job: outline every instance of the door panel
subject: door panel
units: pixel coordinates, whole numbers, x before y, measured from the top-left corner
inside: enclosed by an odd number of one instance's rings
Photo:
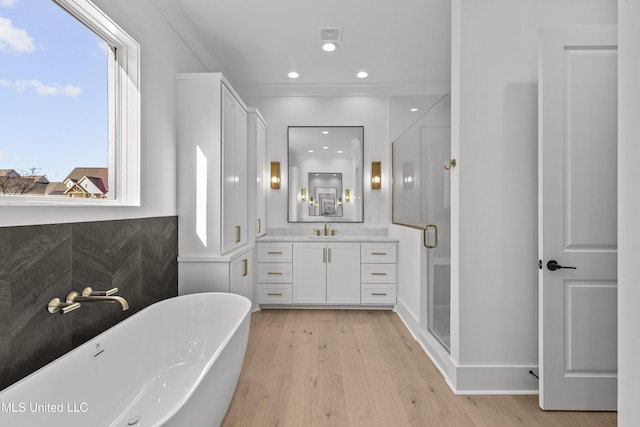
[[[562,27],[544,28],[541,34],[541,54],[539,96],[539,254],[541,262],[539,273],[539,330],[540,406],[544,409],[575,410],[615,410],[617,382],[617,273],[616,269],[617,167],[617,31],[615,27],[600,26],[596,27]],[[546,266],[551,259],[568,268],[551,269]]]
[[[240,228],[239,232],[240,236],[237,246],[241,246],[247,243],[248,232],[247,228],[248,208],[248,202],[247,198],[248,190],[247,172],[248,168],[248,154],[247,150],[248,132],[248,128],[247,113],[242,106],[236,100],[235,113],[235,141],[234,146],[235,150],[234,161],[234,178],[235,216],[234,221]]]
[[[615,47],[610,46],[585,48],[584,46],[565,48],[564,58],[566,86],[565,91],[565,115],[566,124],[564,144],[565,157],[565,203],[566,243],[568,249],[587,250],[615,250],[616,238],[617,196],[614,192],[617,166],[617,151],[609,145],[599,142],[610,140],[612,135],[617,135],[617,88],[615,76],[617,71],[617,56]]]
[[[292,295],[294,304],[322,304],[326,303],[326,269],[327,255],[325,243],[296,243],[293,243],[293,284]]]
[[[327,244],[327,248],[328,252],[327,257],[327,303],[334,304],[360,304],[361,291],[360,288],[361,279],[360,274],[360,243],[339,243],[337,244]]]
[[[236,227],[238,224],[235,219],[237,207],[236,202],[237,195],[236,191],[235,165],[236,161],[235,144],[237,128],[236,123],[236,103],[230,91],[223,84],[222,88],[223,122],[222,133],[222,175],[223,179],[222,192],[222,253],[227,252],[236,247],[239,234]]]
[[[615,281],[602,281],[566,280],[565,285],[565,311],[566,315],[565,324],[566,347],[565,358],[565,376],[594,375],[615,375],[616,371],[617,343],[617,335],[611,332],[616,330],[617,318],[617,287]]]

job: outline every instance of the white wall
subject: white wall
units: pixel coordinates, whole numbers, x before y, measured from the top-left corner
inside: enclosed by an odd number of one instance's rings
[[[452,325],[459,321],[459,341],[452,342],[452,356],[459,365],[482,366],[537,365],[537,82],[538,28],[543,25],[614,24],[618,20],[615,0],[484,0],[453,0],[452,91],[452,157],[459,160],[452,183],[454,199],[452,255],[453,269],[453,305],[458,305]]]
[[[640,157],[640,128],[638,118],[640,114],[640,29],[638,25],[640,18],[640,0],[619,0],[619,93],[618,195],[618,241],[619,245],[618,264],[618,353],[619,362],[618,371],[618,426],[623,427],[636,426],[640,417],[640,386],[640,364],[640,342],[637,337],[640,323],[640,312],[637,308],[640,300],[640,269],[638,265],[640,250],[637,243],[640,239],[640,195],[637,190],[640,174],[637,161]]]
[[[141,46],[141,207],[0,207],[0,226],[25,225],[133,218],[176,215],[176,110],[175,72],[205,71],[204,67],[182,40],[166,22],[150,0],[93,0],[96,4],[136,40]]]
[[[287,126],[364,126],[364,223],[352,224],[339,224],[334,228],[386,228],[390,219],[389,213],[390,169],[389,158],[387,97],[373,96],[282,97],[259,97],[243,96],[244,103],[259,109],[267,124],[267,147],[266,162],[279,161],[281,165],[281,186],[279,190],[267,189],[267,228],[290,228],[307,229],[310,224],[287,223],[288,170],[287,166]],[[382,161],[383,175],[382,190],[372,190],[370,185],[371,161]]]

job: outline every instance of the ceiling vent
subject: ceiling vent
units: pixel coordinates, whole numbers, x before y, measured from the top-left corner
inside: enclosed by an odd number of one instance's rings
[[[320,28],[320,38],[322,43],[329,42],[335,42],[337,43],[341,41],[342,33],[342,27],[336,27],[332,28]]]

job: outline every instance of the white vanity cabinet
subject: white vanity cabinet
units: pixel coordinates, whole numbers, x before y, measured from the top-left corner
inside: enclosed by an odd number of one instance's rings
[[[247,244],[247,202],[248,198],[247,175],[247,108],[221,73],[187,73],[177,75],[177,103],[178,125],[177,133],[178,179],[179,256],[218,256],[241,248]]]
[[[293,304],[360,304],[360,243],[345,243],[293,242]]]
[[[396,245],[395,241],[369,242],[361,242],[356,239],[347,241],[313,241],[307,236],[302,236],[285,241],[280,237],[273,240],[261,238],[256,242],[257,258],[257,285],[258,303],[262,305],[335,306],[347,306],[370,305],[393,306],[396,302]]]

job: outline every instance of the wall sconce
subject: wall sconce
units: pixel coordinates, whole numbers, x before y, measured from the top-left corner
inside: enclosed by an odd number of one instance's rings
[[[315,205],[314,204],[314,202],[313,197],[310,197],[309,204],[311,206]]]
[[[342,198],[338,198],[338,206],[342,206]]]
[[[301,190],[301,201],[306,201],[306,190],[307,189],[303,188]]]
[[[374,161],[373,163],[372,161],[371,183],[371,188],[374,189],[381,189],[381,162],[379,161]]]
[[[345,191],[345,202],[350,202],[350,191],[351,190],[347,189]]]
[[[271,172],[270,185],[271,189],[279,189],[280,187],[280,162],[275,161],[271,161]]]

